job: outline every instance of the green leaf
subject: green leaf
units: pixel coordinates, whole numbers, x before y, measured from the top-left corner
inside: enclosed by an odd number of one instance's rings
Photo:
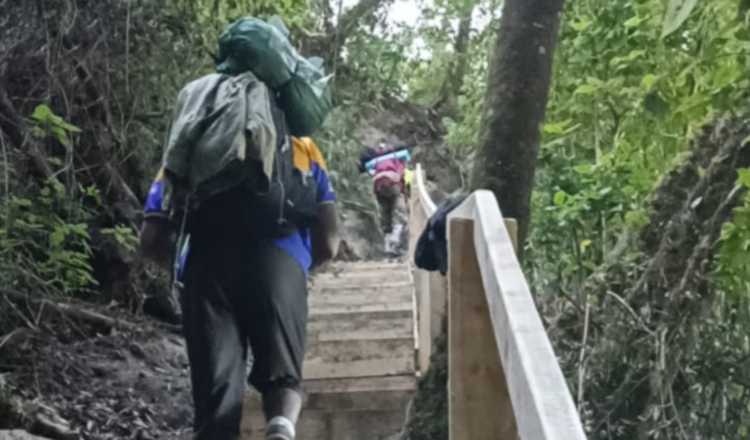
[[[738,175],[738,182],[747,188],[750,188],[750,168],[742,168],[737,171]]]
[[[585,252],[588,247],[592,244],[592,240],[588,239],[585,239],[580,242],[579,247],[581,252]]]
[[[67,122],[61,119],[57,125],[58,126],[68,132],[73,133],[80,133],[82,130],[78,127]]]
[[[545,134],[562,135],[570,133],[578,128],[581,124],[577,124],[570,126],[572,120],[568,119],[568,120],[561,121],[556,123],[546,123],[543,127],[543,131]]]
[[[61,144],[69,148],[72,144],[65,130],[64,130],[58,126],[52,126],[51,131],[57,141]]]
[[[658,78],[656,75],[652,74],[647,74],[642,78],[641,85],[643,89],[647,91],[651,91],[651,90],[656,82],[657,82]]]
[[[643,211],[639,210],[629,211],[625,214],[625,221],[627,225],[634,229],[640,228],[641,227],[648,223],[648,217]]]
[[[53,156],[49,156],[47,157],[46,158],[47,162],[52,166],[59,167],[63,167],[64,163],[61,159]]]
[[[589,28],[593,21],[589,20],[583,19],[579,21],[575,21],[570,24],[573,29],[579,32],[582,32]]]
[[[57,228],[50,234],[49,238],[51,247],[58,247],[64,242],[66,234],[63,228]]]
[[[610,62],[610,66],[616,66],[624,64],[629,64],[642,57],[646,54],[646,50],[642,50],[634,50],[630,51],[627,55],[619,57],[614,57]]]
[[[631,28],[639,26],[644,19],[638,16],[634,16],[624,22],[624,26],[627,28]]]
[[[564,122],[552,123],[548,123],[544,124],[543,129],[544,134],[563,134],[565,131],[565,127],[569,121],[562,121]]]
[[[72,143],[68,133],[77,133],[82,132],[80,128],[67,122],[61,117],[55,114],[47,104],[39,104],[30,117],[38,124],[32,130],[33,135],[40,138],[51,133],[63,146],[70,147]]]
[[[686,21],[690,14],[697,4],[697,0],[670,0],[667,9],[663,22],[661,37],[663,38],[669,35],[675,31]]]
[[[553,202],[556,206],[560,206],[564,205],[568,195],[563,191],[559,191],[554,194],[553,198]]]
[[[31,118],[39,122],[43,122],[48,121],[53,113],[51,109],[45,104],[38,104],[35,108],[31,116]]]
[[[580,86],[574,91],[574,95],[592,95],[597,91],[597,87],[592,84],[588,83]]]

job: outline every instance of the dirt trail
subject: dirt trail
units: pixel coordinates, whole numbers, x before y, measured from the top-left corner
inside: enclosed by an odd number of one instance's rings
[[[81,439],[154,439],[165,440],[185,438],[191,424],[192,414],[188,363],[182,337],[160,329],[151,321],[138,322],[139,330],[126,332],[115,330],[92,336],[80,334],[77,341],[44,332],[30,333],[27,339],[11,347],[6,346],[0,354],[0,407],[0,429],[24,428],[35,434],[43,434],[45,429],[33,420],[40,413],[52,413],[62,418]],[[73,328],[78,324],[67,323]]]

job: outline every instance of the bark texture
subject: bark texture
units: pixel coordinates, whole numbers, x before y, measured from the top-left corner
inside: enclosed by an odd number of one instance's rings
[[[523,243],[527,234],[530,216],[530,199],[539,147],[540,125],[543,121],[550,83],[553,55],[556,45],[562,7],[565,0],[507,0],[504,4],[500,27],[490,60],[490,67],[480,133],[480,143],[474,166],[471,182],[472,188],[484,188],[492,190],[496,195],[504,216],[516,218],[519,223],[519,243]]]

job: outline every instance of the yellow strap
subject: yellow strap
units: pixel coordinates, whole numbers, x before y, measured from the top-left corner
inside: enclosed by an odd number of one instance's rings
[[[310,171],[313,161],[325,170],[326,168],[326,164],[321,152],[312,140],[308,137],[299,138],[295,137],[292,137],[294,164],[297,168],[303,171]]]
[[[407,168],[408,169],[405,169],[404,177],[404,181],[406,185],[410,185],[413,179],[413,171]]]

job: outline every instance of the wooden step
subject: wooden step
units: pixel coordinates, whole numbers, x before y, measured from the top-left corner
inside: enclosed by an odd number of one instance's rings
[[[297,438],[301,440],[338,440],[342,439],[373,440],[397,433],[403,424],[407,405],[416,390],[416,378],[412,376],[396,376],[392,377],[375,377],[316,380],[305,381],[304,387],[306,396],[300,420],[297,427],[298,434]],[[246,440],[263,438],[264,420],[259,396],[255,391],[247,393],[243,410],[242,439]]]
[[[395,408],[380,410],[333,412],[314,410],[304,411],[296,427],[296,440],[377,440],[386,439],[399,433],[404,422],[406,409],[404,403],[403,408]],[[264,440],[265,419],[260,411],[252,411],[246,413],[242,420],[241,435],[241,440]]]
[[[348,292],[360,290],[377,291],[387,292],[391,291],[412,290],[413,286],[412,281],[384,281],[365,283],[347,277],[345,278],[329,282],[313,283],[310,290],[312,294],[322,293],[343,292]]]
[[[311,305],[309,312],[310,316],[319,315],[331,315],[357,313],[376,313],[388,311],[409,311],[413,310],[413,305],[412,301],[404,302],[380,304],[376,303],[370,304],[329,305]]]
[[[337,262],[330,266],[326,273],[335,275],[343,273],[360,272],[385,271],[399,271],[408,270],[408,264],[405,262]]]
[[[391,408],[403,404],[404,399],[408,400],[416,390],[416,377],[412,375],[396,376],[305,380],[303,386],[304,396],[303,410],[338,411],[355,411],[378,410],[384,408]],[[247,410],[262,410],[260,394],[253,390],[249,390],[246,394],[243,408]]]
[[[406,407],[416,388],[415,366],[414,309],[413,282],[408,266],[404,263],[393,262],[335,263],[329,273],[317,274],[311,280],[308,299],[307,349],[303,368],[305,399],[303,412],[297,427],[297,440],[380,440],[399,432],[404,422]],[[265,425],[259,396],[254,392],[247,395],[243,411],[242,440],[262,439]]]
[[[414,355],[414,338],[410,337],[387,339],[318,341],[309,345],[303,367],[303,377],[310,379],[376,376],[384,376],[404,374],[413,374],[415,370]]]
[[[335,283],[340,281],[355,282],[359,284],[377,284],[385,282],[411,282],[412,277],[407,269],[400,270],[355,271],[345,272],[337,274],[329,273],[325,273],[317,275],[312,279],[312,285],[317,286],[327,284]]]
[[[308,298],[308,305],[313,308],[324,306],[335,306],[377,304],[404,303],[412,301],[413,295],[413,291],[410,284],[398,285],[394,285],[387,286],[365,286],[358,288],[353,287],[311,292]]]
[[[409,310],[396,310],[394,311],[386,311],[363,313],[344,313],[333,315],[314,315],[309,318],[307,326],[308,345],[320,341],[371,339],[382,339],[405,338],[413,337],[413,312]]]

